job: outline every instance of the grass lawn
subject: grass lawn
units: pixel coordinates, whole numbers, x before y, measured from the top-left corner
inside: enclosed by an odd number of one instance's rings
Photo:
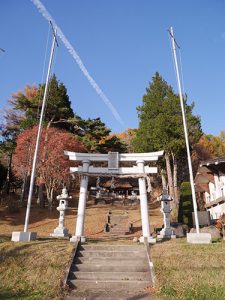
[[[225,299],[225,266],[224,262],[225,254],[225,242],[219,242],[208,245],[195,245],[187,244],[186,239],[178,239],[156,244],[152,248],[152,254],[156,276],[156,288],[160,295],[164,295],[166,299],[205,300],[220,300]]]
[[[39,299],[53,299],[59,295],[60,291],[60,281],[63,277],[65,267],[70,258],[73,245],[66,240],[42,240],[26,243],[12,243],[9,238],[4,237],[0,237],[0,299],[28,299],[32,300]]]
[[[32,209],[29,229],[38,232],[39,240],[28,243],[14,243],[10,241],[10,237],[12,231],[23,230],[23,226],[25,211],[21,209],[20,214],[8,214],[7,211],[0,207],[0,234],[9,236],[7,237],[0,237],[0,299],[38,299],[42,300],[47,299],[56,299],[60,292],[60,280],[62,279],[65,267],[70,258],[73,245],[66,240],[62,240],[46,239],[53,230],[58,225],[58,211],[49,214],[47,210]],[[156,277],[156,288],[151,292],[163,299],[184,300],[220,300],[225,299],[225,266],[224,262],[225,254],[225,242],[219,242],[208,245],[193,245],[187,244],[186,239],[178,239],[159,243],[152,247],[152,254]],[[103,229],[106,221],[106,216],[109,209],[117,209],[116,207],[98,206],[89,206],[87,210],[85,225],[85,235],[90,237],[94,242],[97,237],[102,242],[110,242],[109,235],[107,240]],[[134,224],[135,232],[131,237],[141,235],[141,226],[140,209],[139,206],[122,208],[121,209],[128,211],[130,221]],[[162,216],[158,208],[150,208],[150,214],[151,226],[158,227],[162,222]],[[66,221],[66,226],[72,234],[73,233],[76,219],[76,208],[67,212]],[[133,243],[132,241],[125,240],[124,242]],[[119,240],[113,242],[120,243],[123,241]]]

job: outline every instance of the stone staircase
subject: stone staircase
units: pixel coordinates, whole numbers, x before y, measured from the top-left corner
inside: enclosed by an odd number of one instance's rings
[[[125,235],[129,233],[130,231],[129,220],[128,215],[127,213],[123,214],[116,212],[110,212],[108,215],[107,220],[108,218],[108,228],[110,233],[114,235]]]
[[[112,245],[101,243],[97,244],[84,244],[79,247],[77,254],[71,266],[68,282],[71,292],[66,299],[119,299],[133,299],[128,297],[130,296],[140,294],[149,295],[144,288],[151,287],[151,278],[149,265],[146,252],[144,245]],[[140,298],[143,299],[151,299],[149,298]]]

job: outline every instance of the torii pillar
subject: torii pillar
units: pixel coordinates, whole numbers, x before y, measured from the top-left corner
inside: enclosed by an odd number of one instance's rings
[[[146,185],[146,181],[144,177],[138,179],[139,184],[140,204],[141,211],[142,229],[142,234],[143,234],[139,239],[140,242],[143,243],[146,237],[149,243],[156,243],[156,239],[153,238],[150,233],[150,229],[149,218],[148,207],[147,194]],[[139,160],[135,163],[137,163],[139,173],[145,174],[144,164],[144,160]]]
[[[77,218],[75,235],[70,238],[70,241],[73,242],[78,241],[85,242],[85,238],[83,234],[84,232],[84,227],[85,213],[87,197],[88,181],[88,176],[82,176],[80,185],[80,189],[79,200]],[[84,172],[88,172],[90,164],[90,160],[84,160],[82,161],[83,165],[83,170]]]

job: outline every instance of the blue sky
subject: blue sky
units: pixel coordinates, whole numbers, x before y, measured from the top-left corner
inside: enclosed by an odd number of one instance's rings
[[[201,116],[203,132],[218,135],[221,130],[225,130],[224,120],[225,104],[225,1],[221,0],[158,1],[144,0],[42,0],[42,2],[80,56],[89,72],[115,107],[123,120],[124,124],[119,123],[91,86],[78,67],[76,63],[60,41],[54,61],[53,70],[59,80],[63,82],[67,88],[74,111],[84,118],[94,118],[99,116],[113,132],[120,132],[127,128],[134,128],[138,126],[136,107],[142,103],[142,97],[149,82],[157,70],[165,80],[177,90],[167,29],[173,25],[176,38],[181,47],[182,65],[185,91],[188,95],[188,102],[195,101],[194,113]],[[0,81],[1,109],[6,107],[7,100],[13,92],[22,89],[27,84],[38,84],[45,79],[47,63],[44,70],[44,64],[49,25],[30,0],[0,0],[0,48],[6,49],[6,53],[0,53]],[[47,61],[50,53],[51,36],[50,32],[48,44]],[[45,77],[41,77],[45,69]]]

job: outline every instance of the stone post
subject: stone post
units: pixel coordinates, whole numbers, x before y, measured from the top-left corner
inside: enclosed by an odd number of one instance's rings
[[[68,200],[72,198],[73,197],[69,196],[66,188],[63,188],[62,190],[62,194],[57,196],[57,200],[59,200],[59,205],[57,208],[60,214],[59,219],[59,224],[54,230],[54,232],[49,236],[56,237],[65,237],[69,235],[68,230],[64,225],[65,217],[65,212],[68,208]]]
[[[144,242],[144,238],[147,238],[149,243],[154,243],[157,241],[151,237],[150,232],[149,218],[148,209],[147,195],[146,186],[146,182],[145,178],[140,178],[138,179],[139,185],[140,202],[141,210],[142,228],[142,232],[143,236],[140,237],[140,242]],[[145,173],[144,166],[144,160],[139,160],[135,163],[137,163],[139,173]]]
[[[176,237],[172,234],[172,230],[170,226],[170,214],[172,210],[170,207],[170,201],[172,200],[170,196],[168,194],[166,189],[164,189],[162,194],[160,198],[161,202],[161,211],[163,214],[164,227],[160,232],[159,238],[167,238]]]
[[[80,186],[80,191],[78,208],[77,217],[76,227],[75,236],[71,236],[73,237],[69,240],[72,242],[74,242],[78,240],[81,240],[81,242],[85,242],[85,237],[83,236],[84,230],[85,211],[86,205],[87,196],[88,180],[88,176],[82,176]],[[83,172],[88,172],[90,164],[90,160],[83,160]]]

